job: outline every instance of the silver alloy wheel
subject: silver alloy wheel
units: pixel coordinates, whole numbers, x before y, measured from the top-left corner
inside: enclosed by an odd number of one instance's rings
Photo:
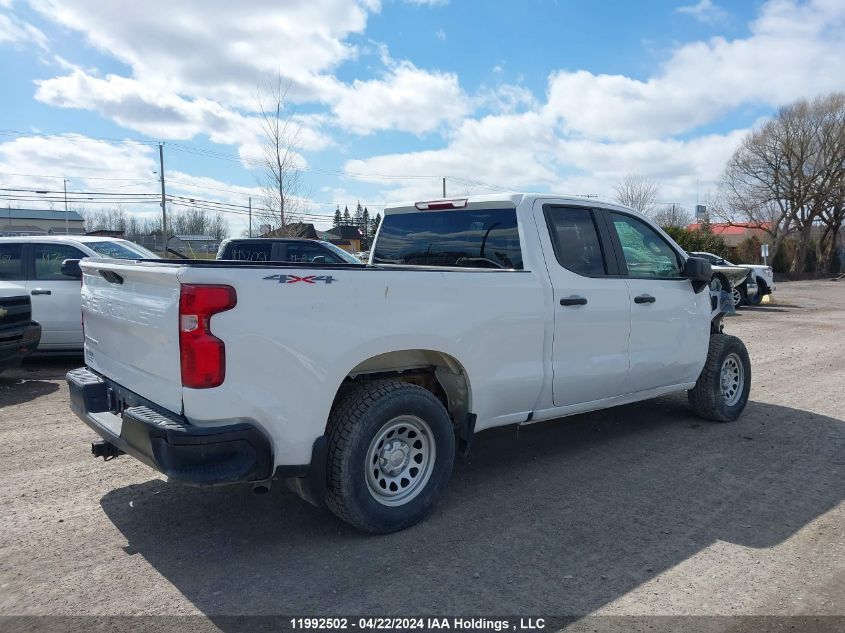
[[[742,296],[740,291],[738,288],[734,287],[732,291],[732,299],[735,307],[740,307],[742,300]]]
[[[410,415],[402,415],[390,420],[376,433],[365,455],[365,470],[368,490],[375,500],[386,506],[398,506],[406,504],[417,496],[423,490],[431,475],[436,457],[436,446],[432,432],[428,424],[420,418]]]
[[[720,383],[723,400],[727,406],[735,406],[742,396],[745,381],[744,370],[741,360],[736,353],[731,353],[723,362],[720,373]]]

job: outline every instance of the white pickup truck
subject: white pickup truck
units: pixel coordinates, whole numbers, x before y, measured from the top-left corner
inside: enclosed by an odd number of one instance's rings
[[[468,452],[474,433],[496,426],[532,423],[687,390],[694,411],[718,422],[735,420],[746,406],[752,373],[742,341],[722,333],[721,317],[711,300],[709,262],[689,256],[651,221],[627,208],[580,198],[538,194],[496,195],[388,205],[367,266],[348,264],[309,266],[266,262],[84,260],[82,296],[86,367],[68,372],[72,409],[104,439],[93,446],[94,454],[108,458],[127,452],[173,480],[193,484],[250,483],[259,491],[280,478],[313,504],[326,503],[339,517],[366,531],[387,532],[409,527],[428,513],[448,483],[456,452]]]

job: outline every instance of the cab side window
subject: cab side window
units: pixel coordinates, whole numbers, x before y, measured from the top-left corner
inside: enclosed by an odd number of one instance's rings
[[[66,259],[81,259],[88,256],[84,253],[73,246],[62,244],[34,244],[33,246],[35,265],[35,279],[48,281],[51,280],[58,280],[65,281],[70,280],[78,282],[79,280],[62,274],[61,269],[62,262]]]
[[[681,267],[678,254],[655,230],[637,218],[622,213],[610,212],[611,222],[620,242],[628,275],[632,277],[653,278],[681,278]]]
[[[24,278],[22,252],[23,248],[23,244],[8,243],[0,244],[0,280],[8,281],[23,280]]]
[[[587,209],[564,207],[546,207],[545,212],[551,239],[556,257],[561,266],[575,273],[586,276],[602,276],[608,274],[592,210]]]

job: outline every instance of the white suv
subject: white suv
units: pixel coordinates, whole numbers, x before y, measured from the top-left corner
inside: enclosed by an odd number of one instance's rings
[[[64,275],[61,269],[63,260],[96,257],[119,259],[138,259],[159,258],[155,254],[138,245],[123,239],[105,237],[68,235],[64,236],[38,236],[0,237],[0,281],[14,282],[26,289],[31,298],[33,319],[42,325],[42,336],[37,351],[56,353],[81,351],[83,346],[79,278]]]

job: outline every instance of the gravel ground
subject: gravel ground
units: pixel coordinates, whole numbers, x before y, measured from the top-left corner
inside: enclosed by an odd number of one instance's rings
[[[93,433],[69,412],[63,374],[82,361],[38,361],[0,375],[0,614],[86,615],[91,614],[469,614],[845,615],[845,280],[782,283],[772,304],[744,310],[727,320],[726,331],[741,336],[750,350],[754,375],[751,401],[742,419],[732,424],[712,424],[691,416],[681,395],[553,422],[481,433],[469,458],[458,461],[448,493],[428,521],[404,532],[382,537],[362,535],[276,486],[265,496],[253,496],[246,486],[206,490],[166,485],[156,473],[127,456],[104,464],[88,454]]]

